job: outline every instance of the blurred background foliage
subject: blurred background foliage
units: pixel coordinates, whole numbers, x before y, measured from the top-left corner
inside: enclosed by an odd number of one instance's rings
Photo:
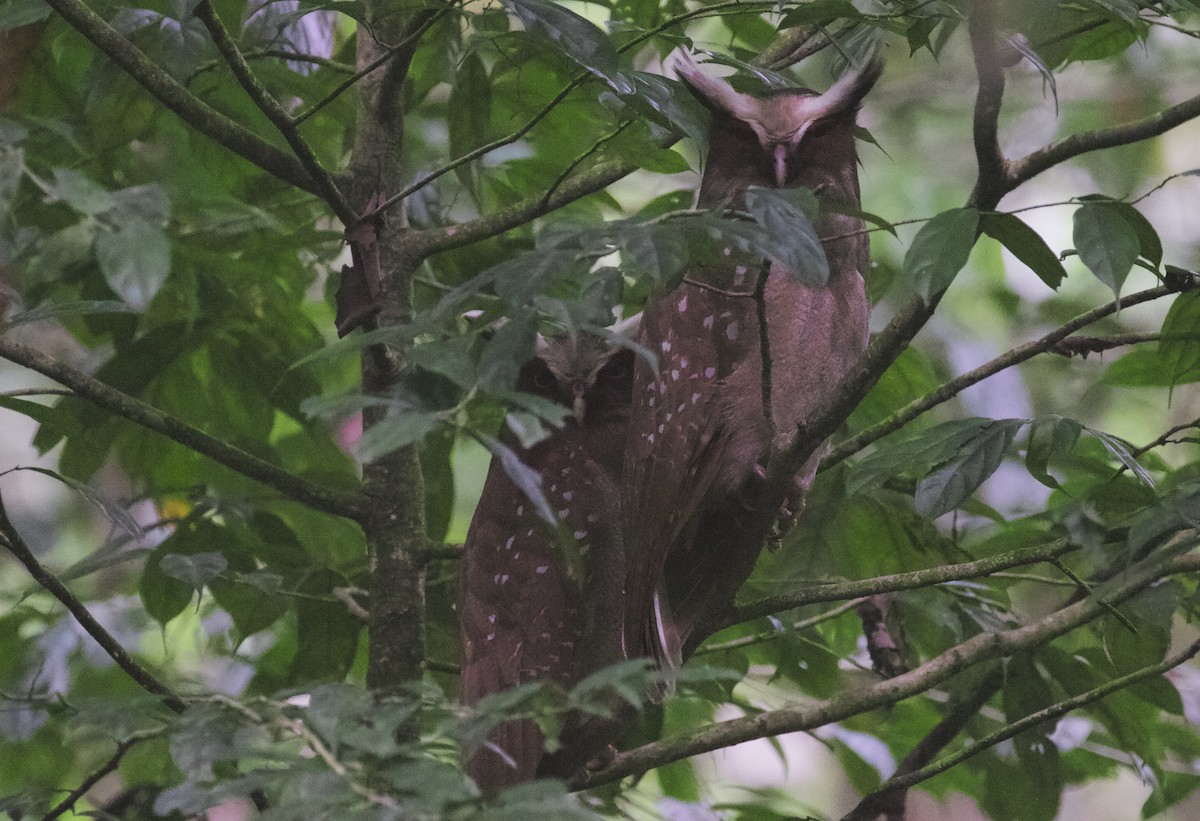
[[[414,372],[389,421],[359,440],[359,335],[336,341],[332,298],[345,257],[340,228],[324,203],[277,180],[184,125],[39,0],[2,0],[5,110],[0,115],[0,278],[9,298],[5,335],[65,361],[203,431],[327,488],[356,488],[362,460],[420,440],[430,540],[462,542],[489,457],[476,441],[508,423],[537,431],[562,413],[514,393],[538,329],[592,330],[637,310],[650,288],[677,275],[706,225],[688,225],[706,117],[663,68],[663,57],[682,44],[733,68],[750,91],[794,81],[820,89],[879,40],[888,69],[860,115],[863,206],[872,216],[874,329],[918,291],[910,249],[925,220],[964,204],[976,176],[971,127],[975,80],[962,3],[817,0],[801,3],[517,0],[436,4],[405,84],[404,166],[417,189],[403,206],[413,229],[442,230],[550,193],[571,176],[616,161],[638,168],[619,182],[508,232],[432,255],[416,274],[414,322],[390,334],[413,343]],[[952,706],[969,681],[799,735],[669,764],[648,777],[569,798],[561,785],[535,783],[485,805],[459,772],[456,748],[504,714],[536,714],[548,729],[605,684],[638,693],[645,671],[620,668],[570,694],[527,688],[466,717],[454,705],[456,561],[435,560],[427,576],[430,673],[382,709],[362,689],[366,649],[361,607],[368,569],[362,532],[351,521],[315,511],[75,396],[52,396],[49,381],[13,366],[3,369],[1,490],[14,528],[113,636],[191,702],[177,717],[126,676],[17,562],[0,560],[0,792],[0,810],[38,818],[111,760],[120,761],[74,807],[128,819],[238,809],[255,788],[272,798],[271,817],[736,818],[839,817],[882,782]],[[1053,565],[898,593],[890,610],[912,667],[981,632],[1004,629],[1049,614],[1077,591],[1076,577],[1102,579],[1197,527],[1200,293],[1195,291],[1120,310],[1083,331],[1121,344],[1085,357],[1065,348],[1002,371],[822,473],[798,529],[765,557],[741,597],[747,601],[823,582],[911,571],[1067,538],[1076,549]],[[1191,121],[1157,138],[1079,157],[1039,175],[1001,202],[1045,242],[979,240],[933,320],[847,421],[842,442],[951,379],[1114,298],[1155,286],[1169,270],[1200,268],[1200,126]],[[1187,664],[1008,741],[919,786],[908,818],[1190,818],[1200,811],[1200,672]],[[1002,4],[1000,27],[1012,52],[999,141],[1012,158],[1067,135],[1147,117],[1194,94],[1200,63],[1200,3],[1024,0]],[[854,609],[824,603],[727,628],[698,653],[680,695],[645,713],[629,744],[852,690],[874,680]],[[362,2],[213,3],[262,83],[302,122],[301,133],[327,168],[346,169],[357,116],[351,77]],[[1162,581],[1093,625],[1005,661],[1002,686],[962,731],[973,739],[1112,678],[1156,663],[1196,638],[1194,578]],[[92,7],[198,98],[282,147],[282,140],[234,81],[188,2],[105,2]],[[750,65],[780,37],[801,27],[834,46],[781,73]],[[397,744],[393,732],[420,710],[421,738]],[[447,163],[494,141],[505,144],[450,170]],[[397,0],[387,11],[410,14],[422,0]]]

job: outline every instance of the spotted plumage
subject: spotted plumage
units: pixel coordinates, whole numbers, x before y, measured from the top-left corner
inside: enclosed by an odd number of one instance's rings
[[[525,450],[508,441],[524,463],[540,473],[543,494],[564,526],[563,536],[572,541],[582,561],[582,574],[572,575],[563,548],[536,514],[531,501],[515,486],[497,460],[492,463],[465,543],[459,607],[463,650],[462,699],[467,704],[527,682],[547,682],[568,688],[595,669],[618,660],[623,576],[618,486],[632,375],[632,352],[611,347],[596,337],[562,337],[541,345],[538,357],[522,368],[518,389],[560,402],[576,411],[552,436]],[[610,741],[606,725],[586,725],[575,719],[555,756],[544,756],[544,738],[533,720],[516,720],[500,725],[488,739],[504,756],[485,746],[468,763],[467,770],[488,793],[542,774],[570,775]]]
[[[798,425],[831,394],[866,346],[869,307],[861,274],[868,264],[868,244],[861,220],[826,210],[815,224],[831,267],[826,285],[807,287],[794,272],[735,247],[718,247],[686,271],[685,281],[670,291],[653,294],[645,309],[639,343],[659,355],[659,374],[640,361],[636,365],[625,463],[623,507],[628,568],[624,641],[627,655],[652,655],[668,666],[678,664],[702,637],[696,631],[710,615],[728,606],[752,568],[762,545],[746,537],[753,496],[770,452],[784,446]],[[846,75],[823,95],[795,88],[762,96],[742,95],[685,60],[677,73],[714,115],[698,206],[743,206],[747,187],[809,187],[824,205],[858,206],[859,196],[853,128],[858,104],[880,73],[877,61]],[[800,492],[810,485],[816,466],[814,459],[796,480]],[[766,320],[760,318],[755,295],[763,276]],[[764,391],[763,342],[770,361],[769,390]]]

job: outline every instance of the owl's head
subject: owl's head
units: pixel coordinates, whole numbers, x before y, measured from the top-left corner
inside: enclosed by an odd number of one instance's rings
[[[626,385],[631,386],[632,352],[619,344],[619,338],[631,339],[635,334],[642,315],[638,314],[609,328],[609,337],[580,332],[566,333],[549,338],[539,337],[536,354],[534,380],[538,393],[550,396],[572,408],[576,422],[583,424],[585,418],[605,409],[611,404],[629,401],[628,390],[622,391]]]
[[[753,135],[759,149],[758,164],[770,169],[769,177],[762,182],[779,187],[797,184],[796,179],[805,164],[824,158],[844,162],[847,151],[853,159],[853,126],[857,109],[880,75],[883,63],[877,52],[860,65],[847,72],[823,94],[801,87],[754,95],[736,91],[725,79],[708,75],[684,52],[680,51],[675,61],[675,73],[702,103],[721,119],[710,142],[715,146],[719,140],[736,141],[740,130]],[[749,163],[743,144],[736,149],[743,163]]]

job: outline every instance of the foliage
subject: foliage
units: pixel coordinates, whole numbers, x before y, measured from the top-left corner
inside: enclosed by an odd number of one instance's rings
[[[939,725],[953,736],[905,771],[983,739],[979,754],[916,786],[937,798],[962,791],[990,818],[1054,819],[1068,789],[1132,769],[1144,782],[1144,818],[1197,799],[1200,712],[1181,651],[1195,636],[1196,538],[1200,509],[1195,383],[1200,382],[1200,250],[1160,203],[1200,181],[1162,145],[1195,140],[1198,2],[887,2],[883,0],[444,3],[418,0],[213,6],[263,91],[290,115],[292,135],[242,85],[192,3],[96,3],[96,11],[190,102],[146,92],[150,70],[103,53],[70,0],[4,0],[0,28],[35,35],[17,96],[0,115],[0,273],[22,296],[7,314],[0,356],[57,378],[28,352],[53,354],[121,393],[109,403],[80,386],[57,398],[25,377],[0,408],[35,421],[40,473],[5,457],[0,542],[25,565],[5,561],[0,583],[0,808],[16,818],[123,805],[126,817],[184,816],[252,795],[272,818],[566,818],[720,811],[730,818],[839,817],[883,785]],[[878,327],[938,309],[912,348],[901,326],[877,380],[842,425],[797,526],[763,560],[662,707],[642,702],[661,675],[636,661],[598,673],[569,692],[528,685],[468,711],[454,704],[456,560],[438,547],[461,541],[489,450],[550,519],[536,478],[496,436],[503,425],[528,442],[562,420],[565,409],[516,390],[519,365],[533,356],[538,330],[598,334],[719,242],[782,261],[822,284],[829,268],[813,227],[815,196],[755,189],[743,214],[691,208],[707,115],[661,63],[679,45],[706,51],[751,92],[803,79],[820,89],[882,41],[889,69],[862,115],[864,202],[876,266],[867,275]],[[605,713],[617,699],[639,713],[614,762],[571,783],[539,782],[484,800],[458,762],[503,717],[532,716],[553,740],[568,710]],[[795,730],[817,731],[849,785],[840,792],[809,784],[801,801],[778,790],[711,784],[694,753]],[[382,217],[383,267],[393,287],[380,324],[335,339],[335,291],[364,266],[347,258],[337,206],[294,153],[296,135],[357,209],[407,191]],[[364,686],[390,674],[363,621],[402,580],[424,640],[425,669],[408,669],[378,702]],[[424,538],[398,536],[412,579],[380,578],[373,471],[387,469],[394,521],[424,521]],[[886,619],[915,690],[889,694],[862,639],[869,596],[892,591]],[[1002,70],[1010,85],[999,122],[1009,165],[988,169],[988,108],[971,113],[977,61],[983,100]],[[79,601],[165,693],[99,648],[65,609]],[[406,364],[393,391],[362,390],[381,344]],[[24,509],[17,497],[44,494],[58,481],[89,504]],[[391,156],[369,139],[370,119],[398,105],[403,127],[388,134]],[[394,478],[397,454],[419,458],[425,494]],[[994,733],[1079,696],[1067,721],[1051,714],[1005,739]],[[377,36],[402,75],[361,72]],[[258,143],[199,127],[196,120],[244,125]],[[66,792],[114,769],[117,791]],[[163,413],[166,423],[139,421],[131,397]],[[1114,125],[1145,118],[1146,130],[1111,139]],[[793,73],[790,54],[808,48],[817,53]],[[989,367],[947,380],[993,354]],[[36,576],[43,564],[65,589]]]

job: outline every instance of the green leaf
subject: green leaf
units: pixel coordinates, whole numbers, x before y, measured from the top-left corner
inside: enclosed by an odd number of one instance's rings
[[[165,625],[186,608],[191,600],[195,590],[191,585],[166,574],[161,566],[162,560],[177,550],[192,548],[178,532],[153,551],[147,559],[139,584],[139,594],[148,615],[160,624]]]
[[[1118,296],[1124,282],[1140,253],[1141,243],[1137,231],[1118,207],[1111,203],[1098,203],[1090,202],[1080,207],[1074,214],[1073,240],[1080,258],[1089,269]]]
[[[216,552],[205,552],[190,555],[170,554],[163,556],[160,561],[160,568],[165,575],[187,583],[193,590],[198,591],[226,570],[228,563],[224,556]]]
[[[1159,357],[1165,366],[1165,374],[1171,387],[1189,380],[1200,368],[1200,291],[1180,295],[1173,303],[1163,323],[1158,349]]]
[[[774,189],[751,187],[746,191],[746,207],[765,232],[772,245],[770,256],[786,267],[797,280],[810,287],[825,285],[829,276],[829,264],[819,238],[809,216],[816,213],[815,196],[807,189]]]
[[[860,16],[858,11],[849,0],[812,0],[795,7],[788,11],[780,25],[780,29],[808,25],[814,23],[824,23],[847,18],[856,18]]]
[[[1096,9],[1113,20],[1132,26],[1139,22],[1140,9],[1138,4],[1132,0],[1083,0],[1087,5]]]
[[[1030,474],[1045,486],[1052,488],[1060,488],[1059,482],[1048,471],[1049,462],[1055,456],[1069,454],[1074,447],[1082,431],[1082,424],[1074,420],[1059,416],[1035,419],[1030,428],[1026,459],[1026,467]]]
[[[956,275],[966,264],[976,239],[980,213],[974,208],[960,208],[940,213],[923,226],[917,234],[905,255],[903,267],[906,275],[918,294],[927,302],[948,288]]]
[[[930,518],[935,518],[959,506],[998,468],[1013,437],[1025,421],[1010,419],[997,421],[986,427],[975,437],[965,442],[954,459],[919,482],[915,494],[915,505],[918,512]]]
[[[45,20],[51,14],[51,8],[42,0],[4,0],[0,5],[0,33],[11,29]]]
[[[1056,290],[1067,274],[1059,258],[1048,246],[1038,233],[1013,214],[1003,213],[989,213],[981,216],[981,228],[983,232],[1000,242],[1020,261],[1032,270],[1051,288]]]
[[[668,281],[684,267],[688,260],[688,246],[681,232],[669,226],[630,224],[618,232],[616,239],[621,255],[622,267],[628,271],[647,275],[656,282]]]
[[[96,252],[100,267],[110,288],[135,309],[144,310],[164,283],[170,270],[171,254],[170,242],[161,227],[140,218],[128,217],[116,223],[112,230],[99,230],[96,235]]]
[[[497,330],[480,355],[478,381],[480,386],[490,391],[509,391],[514,389],[521,366],[533,356],[537,338],[536,314],[532,311],[524,311],[519,314],[512,315],[506,323]]]
[[[504,0],[504,2],[523,23],[527,31],[543,35],[556,44],[564,55],[604,81],[618,94],[632,94],[635,87],[619,73],[619,59],[616,49],[606,35],[591,22],[562,6],[547,0]]]
[[[383,420],[365,429],[355,449],[358,456],[363,462],[371,462],[387,454],[420,441],[438,427],[442,420],[442,413],[409,407],[391,407]]]
[[[115,207],[116,200],[112,193],[102,188],[82,173],[71,169],[57,168],[53,170],[53,182],[50,188],[51,195],[57,199],[63,201],[75,211],[86,216],[95,216],[109,211]]]
[[[346,578],[330,570],[318,570],[307,576],[296,592],[304,595],[296,599],[298,647],[291,668],[290,679],[295,684],[316,681],[336,681],[342,679],[349,670],[357,650],[358,637],[364,625],[351,614],[344,603],[333,598],[333,588],[349,586]]]
[[[1164,776],[1154,787],[1153,791],[1142,806],[1141,818],[1146,819],[1156,818],[1168,809],[1194,793],[1200,786],[1200,776],[1191,773],[1167,772]]]
[[[485,68],[477,52],[471,51],[466,55],[454,76],[447,113],[450,154],[453,158],[462,157],[487,142],[491,120],[491,84]],[[456,168],[456,173],[465,186],[478,197],[478,167],[472,164]]]
[[[141,538],[143,534],[142,528],[123,506],[118,505],[112,502],[86,484],[56,471],[44,468],[34,467],[22,467],[17,469],[30,471],[51,477],[63,483],[95,505],[112,524],[135,538]]]
[[[949,421],[904,440],[879,449],[853,467],[847,486],[847,493],[860,494],[878,487],[889,479],[910,473],[925,473],[935,466],[946,462],[954,457],[972,440],[982,437],[995,422],[991,419],[975,417],[966,419]]]

